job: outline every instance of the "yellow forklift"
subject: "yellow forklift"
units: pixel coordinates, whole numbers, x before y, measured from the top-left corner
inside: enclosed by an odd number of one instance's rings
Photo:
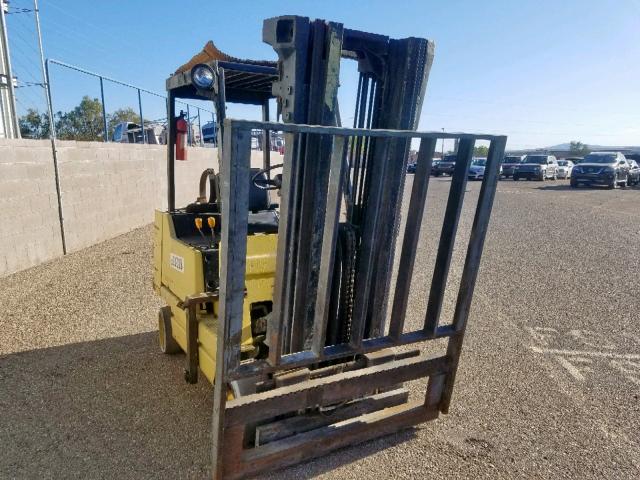
[[[221,52],[211,43],[167,79],[169,132],[167,145],[168,209],[155,212],[154,287],[166,304],[159,312],[159,344],[165,354],[185,352],[185,380],[196,383],[200,371],[213,386],[212,478],[240,478],[283,467],[447,414],[506,139],[502,136],[416,132],[434,52],[434,42],[414,37],[399,39],[345,28],[342,24],[296,16],[280,16],[263,21],[263,40],[277,52],[276,61],[241,60]],[[436,141],[447,138],[459,143],[423,325],[405,329],[405,318]],[[175,206],[175,160],[184,159],[184,118],[175,111],[178,98],[213,101],[217,116],[218,172],[212,166],[201,174],[198,198],[186,206]],[[475,140],[490,141],[487,164],[477,204],[452,323],[441,325],[440,316]],[[337,97],[342,60],[357,62],[359,76],[352,127],[342,126]],[[262,110],[263,121],[226,119],[226,103],[251,104]],[[275,132],[284,137],[284,158],[279,164],[271,164],[270,140]],[[428,377],[424,397],[413,399],[402,383]],[[263,154],[261,169],[251,166],[251,138],[260,134]],[[419,145],[411,189],[405,182],[411,141]],[[421,346],[438,338],[446,342],[445,352],[426,355]],[[404,229],[400,233],[400,204],[409,202]],[[269,104],[276,103],[279,123],[269,121]]]
[[[183,351],[187,356],[185,379],[190,383],[196,383],[199,369],[212,384],[215,370],[219,275],[219,249],[221,221],[219,175],[212,167],[201,174],[198,197],[191,203],[179,209],[175,205],[174,160],[186,157],[180,133],[179,123],[184,120],[175,114],[175,98],[187,98],[213,101],[217,112],[218,153],[221,153],[221,137],[226,101],[261,106],[264,120],[269,120],[269,100],[274,99],[270,86],[277,77],[276,62],[242,61],[223,54],[210,41],[200,54],[179,69],[167,82],[169,97],[169,118],[174,119],[168,144],[168,210],[155,212],[154,235],[154,289],[167,304],[158,311],[159,346],[164,353],[171,354]],[[266,331],[265,317],[271,310],[277,240],[278,218],[277,204],[271,203],[270,190],[275,183],[267,177],[271,170],[269,136],[263,135],[263,169],[254,169],[250,202],[246,294],[243,308],[242,357],[253,358],[259,355]],[[237,83],[250,85],[241,89],[232,88]]]

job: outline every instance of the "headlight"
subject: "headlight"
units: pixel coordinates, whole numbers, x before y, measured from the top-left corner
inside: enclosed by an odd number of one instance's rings
[[[576,167],[578,166],[574,167],[573,166],[572,173],[572,174],[575,173],[582,173],[582,171],[581,167]]]
[[[192,83],[196,85],[199,89],[210,89],[213,87],[214,79],[214,74],[212,69],[208,65],[202,64],[198,64],[193,67],[191,71],[191,75]]]

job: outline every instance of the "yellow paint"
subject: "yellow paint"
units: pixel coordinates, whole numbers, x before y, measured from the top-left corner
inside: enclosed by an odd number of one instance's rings
[[[156,211],[154,229],[154,289],[172,310],[172,332],[173,336],[182,349],[186,351],[186,312],[178,305],[188,296],[204,293],[204,276],[201,252],[176,238],[172,217],[168,212]],[[243,307],[243,325],[241,347],[243,351],[251,350],[253,343],[251,328],[250,305],[257,302],[271,301],[273,296],[277,239],[277,234],[258,234],[248,236],[245,285],[247,291]],[[216,356],[218,300],[213,302],[213,314],[198,310],[198,344],[200,370],[211,383],[215,375],[215,360]],[[206,221],[211,228],[211,222],[215,227],[215,218],[209,217]]]

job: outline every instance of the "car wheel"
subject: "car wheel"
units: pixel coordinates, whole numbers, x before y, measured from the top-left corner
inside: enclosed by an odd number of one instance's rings
[[[570,180],[570,187],[575,188],[579,187],[578,186],[578,183],[576,181],[572,180]]]
[[[435,172],[434,175],[435,177],[439,177],[440,175],[440,173],[439,172]]]
[[[520,178],[514,175],[513,178],[512,176],[513,181],[518,181],[519,179]]]

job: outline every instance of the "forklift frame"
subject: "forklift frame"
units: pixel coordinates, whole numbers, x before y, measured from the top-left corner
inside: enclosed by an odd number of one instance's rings
[[[220,166],[222,158],[223,123],[226,116],[225,112],[226,102],[239,103],[260,106],[262,110],[262,120],[268,123],[270,114],[269,101],[276,98],[272,92],[271,85],[278,75],[276,66],[226,61],[214,61],[205,63],[212,68],[214,75],[214,88],[210,90],[200,90],[192,82],[190,71],[178,72],[167,79],[166,85],[167,91],[167,128],[168,132],[167,149],[167,198],[168,212],[176,211],[175,198],[175,153],[176,133],[175,123],[176,119],[176,99],[182,99],[209,100],[213,102],[216,114],[216,124],[218,128],[218,140],[217,145],[219,164]],[[263,168],[267,170],[271,167],[270,150],[270,133],[266,130],[263,134]]]
[[[216,372],[214,386],[212,465],[214,478],[238,478],[294,464],[341,447],[370,439],[437,418],[439,414],[448,412],[468,317],[506,142],[506,136],[311,126],[225,119],[224,124],[224,158],[221,164],[222,229]],[[284,132],[286,146],[295,145],[302,136],[320,136],[331,141],[328,188],[316,196],[325,215],[321,233],[321,245],[316,294],[307,300],[314,312],[312,348],[291,352],[284,350],[286,330],[293,314],[289,297],[283,294],[297,281],[290,265],[294,243],[309,240],[292,237],[292,227],[300,213],[295,197],[298,167],[304,159],[295,149],[286,147],[283,170],[273,315],[267,327],[267,337],[270,350],[268,359],[240,361],[240,345],[245,277],[248,203],[250,172],[251,129]],[[357,137],[375,141],[386,155],[381,155],[382,181],[394,183],[385,187],[403,194],[404,175],[384,176],[385,165],[406,164],[406,159],[390,158],[406,154],[388,147],[395,142],[419,139],[420,147],[399,259],[399,275],[394,286],[387,281],[385,296],[393,294],[388,333],[365,332],[366,308],[356,303],[350,343],[327,346],[325,337],[331,286],[331,274],[345,186],[345,172],[354,167],[348,164],[349,148]],[[404,333],[405,315],[435,146],[438,139],[458,139],[459,147],[444,217],[423,328]],[[426,399],[380,406],[333,423],[293,432],[263,445],[252,445],[246,431],[288,414],[363,398],[378,402],[380,396],[402,382],[427,378]],[[490,141],[487,164],[475,212],[452,324],[440,326],[439,321],[474,145],[477,140]],[[329,370],[329,374],[228,400],[227,384],[247,380],[256,385],[269,374],[370,355],[383,355],[392,347],[418,344],[437,339],[447,339],[446,354],[440,356],[418,355],[389,355],[382,363],[370,362],[363,368]],[[376,274],[372,250],[365,247],[376,241],[374,228],[362,234],[361,268],[359,274],[365,288],[373,289],[371,280]],[[385,212],[377,198],[371,198],[367,212],[373,223],[385,221]],[[384,188],[378,188],[375,195],[382,196]]]

